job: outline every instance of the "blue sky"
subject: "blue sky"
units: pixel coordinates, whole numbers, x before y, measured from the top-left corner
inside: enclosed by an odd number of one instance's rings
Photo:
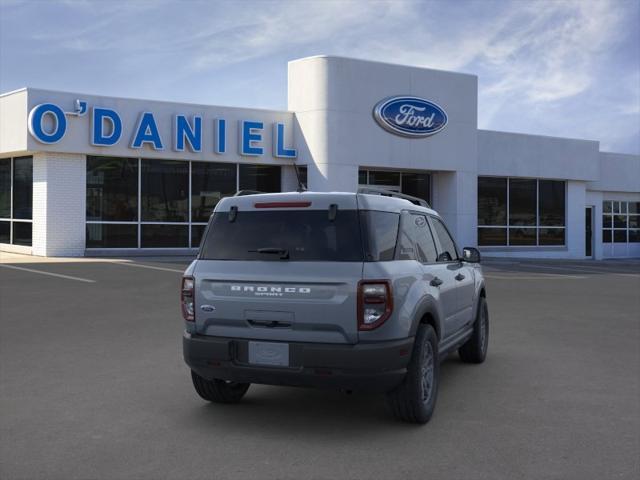
[[[27,86],[108,95],[226,105],[286,109],[286,61],[315,54],[333,54],[471,73],[479,76],[479,128],[601,140],[602,150],[640,153],[640,0],[454,1],[268,1],[156,1],[148,0],[72,1],[0,0],[0,92]]]

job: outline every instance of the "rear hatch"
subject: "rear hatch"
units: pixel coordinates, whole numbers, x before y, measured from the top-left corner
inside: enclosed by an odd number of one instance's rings
[[[267,340],[331,343],[357,343],[357,285],[362,276],[363,252],[356,196],[351,194],[302,194],[253,195],[227,198],[220,202],[208,226],[194,273],[196,284],[196,331],[201,334],[226,337]]]

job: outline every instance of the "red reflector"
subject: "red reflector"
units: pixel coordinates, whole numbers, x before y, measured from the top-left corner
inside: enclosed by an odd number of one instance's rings
[[[307,207],[311,206],[312,202],[263,202],[259,203],[255,203],[254,206],[256,208],[292,208]]]

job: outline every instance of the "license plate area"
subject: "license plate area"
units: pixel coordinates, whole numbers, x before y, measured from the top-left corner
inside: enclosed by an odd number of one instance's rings
[[[284,343],[266,342],[248,341],[248,363],[254,365],[289,367],[289,343]]]

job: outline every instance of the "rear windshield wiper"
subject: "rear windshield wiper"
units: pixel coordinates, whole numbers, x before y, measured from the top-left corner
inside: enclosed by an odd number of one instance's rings
[[[248,252],[252,253],[273,254],[279,254],[281,259],[289,259],[289,252],[287,249],[275,247],[267,247],[265,248],[260,248],[256,250],[249,250]]]

